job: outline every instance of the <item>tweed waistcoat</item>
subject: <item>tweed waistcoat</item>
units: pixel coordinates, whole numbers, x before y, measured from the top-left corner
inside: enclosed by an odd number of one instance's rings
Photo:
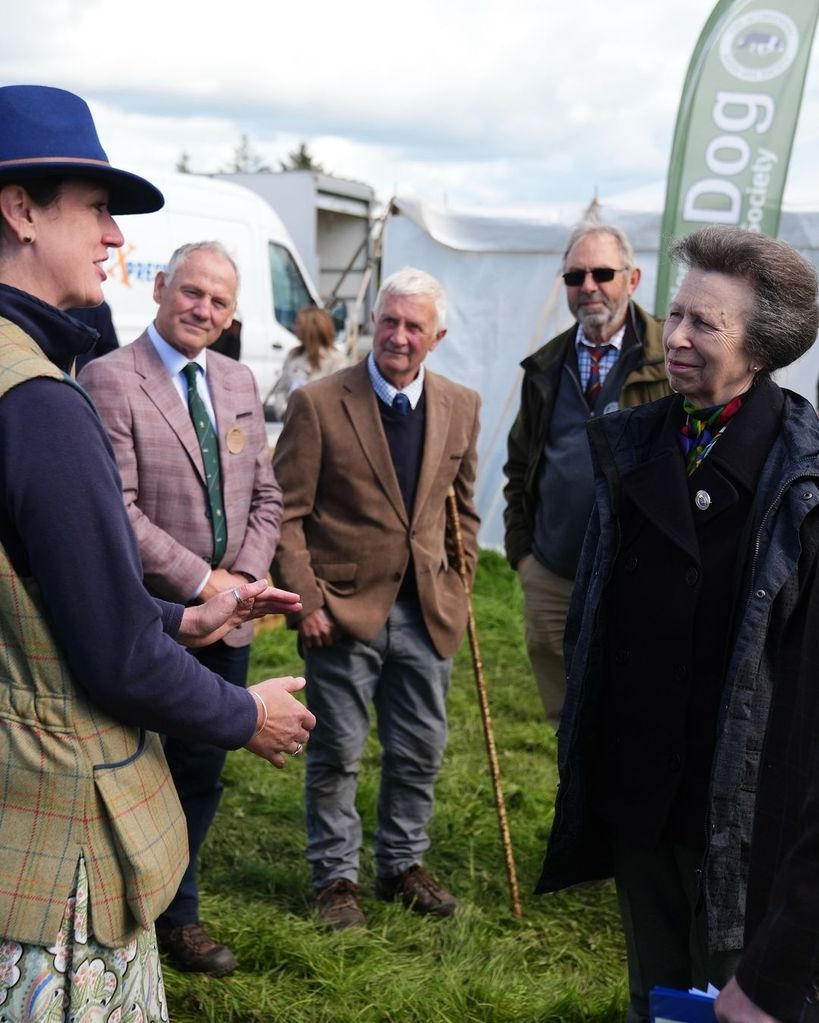
[[[85,860],[89,882],[89,929],[100,943],[114,947],[126,943],[140,927],[147,928],[172,899],[188,860],[185,822],[157,735],[121,724],[90,703],[72,676],[47,627],[35,581],[18,576],[0,545],[0,857],[0,936],[26,943],[51,945],[57,936],[80,856]],[[0,317],[0,400],[15,386],[37,376],[66,379],[29,336],[7,320]]]

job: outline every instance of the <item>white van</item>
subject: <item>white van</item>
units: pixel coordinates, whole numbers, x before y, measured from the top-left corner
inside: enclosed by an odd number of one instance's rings
[[[173,251],[184,243],[215,240],[221,242],[236,260],[241,278],[236,318],[241,322],[241,360],[253,370],[263,400],[278,378],[287,351],[298,342],[290,331],[299,308],[309,304],[322,305],[317,292],[307,273],[289,235],[275,211],[260,197],[244,187],[205,177],[185,174],[150,175],[165,197],[165,208],[154,214],[116,217],[126,241],[121,249],[113,250],[106,266],[109,278],[103,287],[121,345],[134,340],[154,318],[153,283],[157,272],[165,268]]]

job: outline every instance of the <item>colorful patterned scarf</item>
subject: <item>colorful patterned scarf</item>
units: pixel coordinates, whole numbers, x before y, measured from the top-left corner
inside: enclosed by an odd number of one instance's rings
[[[680,431],[679,441],[686,463],[688,476],[692,475],[709,453],[730,420],[742,406],[745,395],[739,395],[726,404],[702,409],[695,408],[686,397],[682,405],[686,414],[686,420]]]

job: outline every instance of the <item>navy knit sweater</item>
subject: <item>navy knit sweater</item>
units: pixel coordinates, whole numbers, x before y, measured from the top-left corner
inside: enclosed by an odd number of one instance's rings
[[[93,407],[75,387],[45,377],[18,384],[0,402],[0,539],[17,573],[37,582],[53,636],[65,654],[73,676],[92,701],[123,722],[183,738],[196,738],[233,749],[246,743],[255,729],[256,704],[251,695],[204,668],[172,638],[181,623],[182,607],[153,599],[143,587],[139,554],[123,503],[120,479],[110,445]],[[88,350],[97,333],[50,306],[15,289],[0,284],[0,313],[30,335],[54,364],[67,371],[76,355]]]

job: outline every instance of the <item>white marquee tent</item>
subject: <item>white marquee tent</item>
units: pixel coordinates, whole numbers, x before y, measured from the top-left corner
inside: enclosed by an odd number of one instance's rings
[[[394,199],[395,212],[386,222],[383,247],[382,277],[406,265],[416,265],[435,275],[444,285],[449,300],[448,335],[428,359],[429,367],[478,390],[483,400],[476,500],[483,521],[480,544],[501,549],[503,540],[503,472],[507,434],[518,409],[522,359],[573,322],[565,302],[560,274],[562,253],[571,228],[587,213],[581,204],[522,210],[455,210],[412,199]],[[635,300],[651,311],[653,305],[661,215],[658,209],[637,209],[605,204],[599,207],[600,220],[620,226],[630,236],[643,276]],[[819,267],[819,210],[783,211],[779,236],[796,246]],[[779,382],[815,401],[819,362],[819,344],[780,375]]]

